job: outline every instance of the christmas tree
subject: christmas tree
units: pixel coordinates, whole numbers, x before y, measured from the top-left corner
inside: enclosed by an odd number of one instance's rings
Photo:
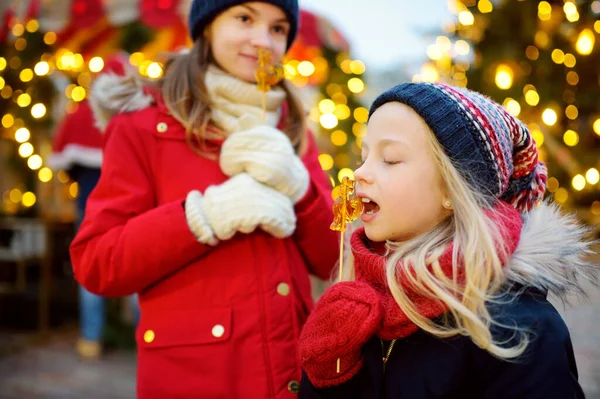
[[[322,99],[318,102],[318,106],[311,111],[312,120],[318,120],[321,126],[320,133],[329,138],[330,144],[324,144],[324,148],[327,148],[331,158],[326,155],[321,155],[320,160],[325,170],[333,160],[330,176],[337,176],[337,183],[341,181],[343,176],[351,176],[360,155],[361,142],[366,133],[366,124],[368,117],[368,109],[362,106],[359,100],[359,96],[364,90],[364,81],[361,77],[365,70],[365,65],[359,60],[352,60],[346,52],[339,53],[332,49],[325,47],[323,51],[323,56],[330,66],[329,77],[319,88]]]
[[[11,27],[10,35],[0,44],[1,51],[0,64],[0,111],[2,127],[2,150],[1,165],[4,177],[12,176],[16,184],[11,189],[4,192],[3,204],[5,212],[12,213],[19,211],[24,214],[30,213],[37,201],[35,192],[36,180],[47,182],[52,179],[52,172],[43,163],[43,159],[40,155],[40,148],[45,144],[51,125],[49,116],[55,89],[48,76],[54,66],[48,61],[52,58],[50,45],[56,40],[56,35],[39,32],[39,23],[34,19],[21,23],[14,23]]]
[[[308,102],[312,107],[309,114],[321,153],[319,160],[323,169],[330,176],[332,187],[340,182],[343,176],[352,176],[360,153],[361,141],[365,134],[368,111],[360,102],[360,97],[365,89],[364,77],[365,65],[362,61],[350,58],[349,44],[340,33],[324,18],[303,10],[301,14],[300,34],[288,55],[288,59],[285,65],[286,77],[299,87],[303,88],[309,86],[314,88]]]
[[[600,166],[600,50],[595,44],[600,28],[600,1],[585,0],[549,1],[522,0],[516,1],[463,0],[450,3],[458,19],[444,27],[445,32],[427,50],[430,60],[415,79],[426,80],[440,80],[482,92],[505,106],[511,113],[527,123],[535,138],[542,160],[547,162],[549,171],[548,190],[557,202],[586,211],[593,215],[600,216],[600,178],[598,170]]]
[[[40,3],[33,0],[4,2],[0,8],[0,16],[5,22],[0,32],[0,117],[2,128],[0,138],[0,214],[24,216],[46,216],[50,219],[73,220],[72,200],[78,195],[78,187],[62,169],[55,173],[45,165],[51,150],[51,140],[54,129],[65,113],[73,112],[89,95],[88,91],[93,78],[103,70],[105,61],[119,52],[131,53],[130,63],[138,69],[140,74],[150,79],[159,79],[162,75],[162,64],[155,59],[160,52],[177,49],[187,43],[187,30],[176,6],[164,11],[159,4],[144,8],[142,13],[130,12],[138,10],[138,3],[127,0],[104,8],[93,2],[80,2],[72,7],[58,7],[54,1]]]

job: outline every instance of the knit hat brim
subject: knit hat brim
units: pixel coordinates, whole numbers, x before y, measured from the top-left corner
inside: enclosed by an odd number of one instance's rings
[[[234,0],[220,0],[216,1],[196,0],[192,4],[188,20],[189,29],[192,40],[194,41],[203,34],[204,29],[221,13],[231,7],[246,3],[246,1]],[[299,8],[296,0],[258,0],[270,4],[277,6],[285,13],[290,24],[290,29],[287,42],[287,49],[290,48],[296,36],[298,28]]]

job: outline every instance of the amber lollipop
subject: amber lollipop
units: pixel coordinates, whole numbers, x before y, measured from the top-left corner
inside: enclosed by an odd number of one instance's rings
[[[258,88],[262,93],[262,108],[263,112],[262,117],[262,122],[266,123],[266,93],[271,90],[271,87],[275,85],[284,78],[284,71],[282,66],[278,64],[273,64],[272,60],[272,56],[269,50],[263,49],[259,49],[258,56],[259,65],[255,73]]]
[[[347,224],[355,220],[362,214],[364,206],[360,198],[355,196],[355,182],[346,176],[342,180],[340,185],[334,188],[334,196],[336,196],[333,206],[334,219],[330,227],[331,230],[340,231],[339,277],[339,281],[342,281],[343,265],[344,239],[344,233],[347,228]],[[341,359],[337,358],[337,373],[340,373],[341,365]]]

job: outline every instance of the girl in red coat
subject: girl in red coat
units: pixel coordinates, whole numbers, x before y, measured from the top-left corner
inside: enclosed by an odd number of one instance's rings
[[[294,398],[301,374],[296,348],[300,330],[312,306],[309,272],[326,279],[337,259],[337,235],[328,229],[332,219],[330,188],[317,160],[318,152],[313,139],[306,131],[303,109],[285,81],[266,94],[266,119],[261,123],[262,99],[254,78],[260,48],[270,50],[274,62],[280,62],[297,31],[298,5],[296,0],[272,0],[257,2],[195,0],[192,4],[189,23],[194,45],[190,52],[177,54],[166,64],[165,75],[156,89],[143,88],[134,77],[105,76],[98,79],[92,91],[92,105],[101,122],[110,120],[105,130],[104,160],[99,183],[89,198],[84,222],[70,249],[76,279],[91,292],[114,297],[138,292],[142,316],[137,330],[138,354],[138,398]]]

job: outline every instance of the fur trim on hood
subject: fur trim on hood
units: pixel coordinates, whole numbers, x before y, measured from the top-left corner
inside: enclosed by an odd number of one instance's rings
[[[572,216],[563,214],[557,205],[545,202],[524,215],[523,227],[519,244],[507,266],[506,271],[508,281],[525,286],[532,286],[557,297],[566,302],[569,294],[584,294],[581,285],[582,280],[588,280],[596,284],[600,265],[593,263],[591,256],[595,253],[591,246],[597,243],[586,240],[586,236],[590,233],[591,229],[585,227]]]
[[[90,105],[94,114],[95,126],[104,131],[110,120],[115,114],[125,112],[130,112],[145,108],[154,103],[154,99],[151,95],[144,93],[143,83],[140,78],[132,74],[122,76],[111,73],[107,73],[97,77],[91,88]]]

